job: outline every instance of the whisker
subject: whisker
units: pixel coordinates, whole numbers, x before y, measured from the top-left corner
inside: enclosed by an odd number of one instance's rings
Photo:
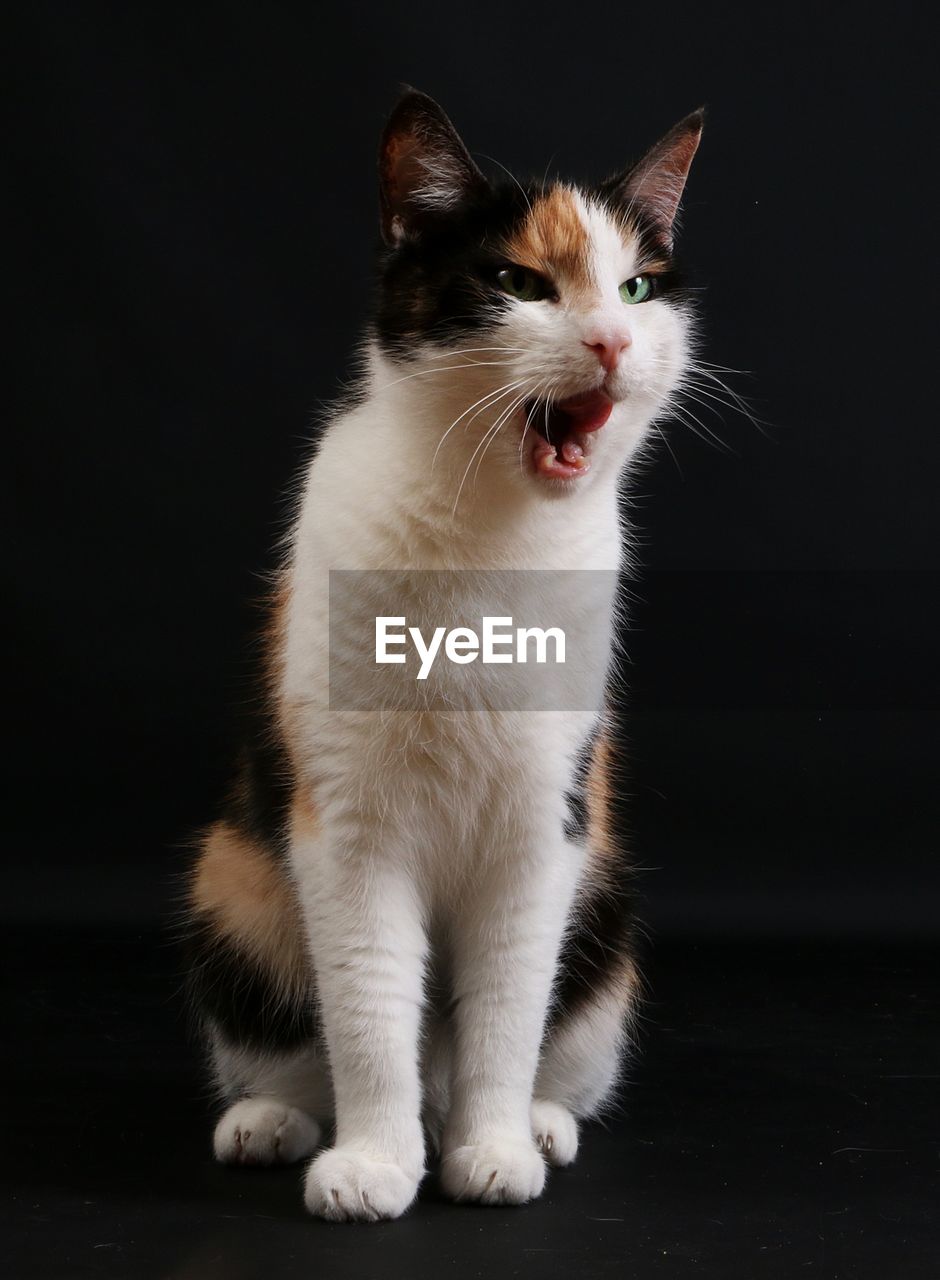
[[[721,451],[737,456],[736,452],[710,430],[689,410],[683,406],[672,406],[672,414],[695,435],[704,442]],[[688,417],[697,424],[697,428],[689,422]]]
[[[516,176],[501,162],[493,157],[481,152],[476,152],[482,158],[490,161],[495,164],[505,172],[518,188],[523,197],[530,212],[532,212],[532,207],[527,194]]]
[[[726,400],[697,382],[693,384],[698,391],[728,408],[734,409],[745,417],[763,434],[769,438],[766,428],[771,425],[758,417],[745,399],[708,369],[692,366],[692,371],[706,377],[721,389],[728,398]]]
[[[476,485],[482,463],[489,445],[502,427],[519,407],[523,406],[530,392],[525,391],[515,402],[485,437],[486,444],[477,463],[473,478],[473,485]]]
[[[667,436],[658,422],[652,424],[662,440],[672,459],[681,478],[684,480],[684,475],[676,455],[669,441]]]
[[[739,413],[767,438],[772,438],[765,428],[770,425],[759,418],[745,399],[713,371],[717,369],[733,374],[742,374],[746,372],[721,366],[693,357],[678,377],[678,384],[670,395],[669,409],[676,417],[692,429],[690,423],[684,419],[679,419],[678,408],[689,401],[697,404],[723,421],[719,408]],[[726,451],[736,456],[741,456],[686,407],[686,412],[699,428]],[[650,362],[660,368],[673,368],[673,361],[654,355]],[[701,379],[707,379],[713,386],[704,386]],[[665,440],[665,434],[660,430],[659,434]]]
[[[756,428],[761,431],[760,424],[746,411],[701,387],[695,383],[695,392],[688,386],[681,387],[681,394],[687,399],[697,403],[723,421],[722,416],[716,407],[716,403],[727,409],[738,412],[749,419]],[[702,395],[708,399],[701,399]]]
[[[538,397],[533,400],[532,407],[527,414],[519,447],[519,465],[521,471],[524,467],[524,447],[526,435],[534,414],[538,407]],[[550,385],[545,395],[551,395],[558,386],[558,381],[556,378]]]
[[[474,353],[495,351],[506,352],[524,353],[529,349],[522,347],[515,347],[502,344],[498,345],[474,347],[455,350],[451,349],[429,354],[424,358],[433,359],[440,359]]]
[[[482,367],[507,367],[513,364],[513,361],[473,361],[460,364],[417,371],[387,383],[383,383],[380,389],[384,391],[405,381],[420,377],[460,370]]]
[[[503,396],[523,385],[523,380],[518,380],[488,393],[466,408],[450,425],[440,439],[432,459],[431,469],[433,470],[438,454],[446,438],[464,417],[479,405],[482,406],[466,424],[468,428],[479,414],[487,408],[492,407]],[[485,404],[488,400],[491,404]]]
[[[525,390],[522,394],[514,398],[507,409],[503,411],[496,423],[483,437],[476,447],[469,461],[461,479],[457,492],[452,510],[452,515],[456,513],[463,487],[475,458],[490,436],[495,434],[516,408],[527,398],[529,391]]]
[[[741,376],[752,376],[752,371],[738,369],[726,366],[722,366],[711,362],[705,361],[695,357],[692,362],[695,367],[706,368]]]

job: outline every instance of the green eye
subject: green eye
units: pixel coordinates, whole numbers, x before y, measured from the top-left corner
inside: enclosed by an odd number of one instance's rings
[[[543,277],[532,271],[520,266],[513,265],[500,269],[496,275],[497,284],[507,294],[521,301],[536,301],[546,299],[552,292],[549,282]]]
[[[630,305],[641,303],[647,301],[653,296],[654,288],[653,277],[640,275],[632,278],[621,284],[619,291],[623,302]]]

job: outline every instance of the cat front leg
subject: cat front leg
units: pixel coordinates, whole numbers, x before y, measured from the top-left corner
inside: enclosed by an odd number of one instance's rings
[[[582,852],[559,837],[549,841],[535,841],[535,850],[505,849],[478,884],[472,908],[460,922],[455,948],[456,1046],[452,1104],[443,1140],[442,1183],[454,1199],[494,1204],[522,1203],[541,1194],[545,1179],[545,1162],[532,1134],[531,1104],[541,1039],[562,935],[581,864]]]
[[[352,825],[295,842],[294,860],[307,928],[333,1082],[336,1123],[334,1146],[314,1158],[306,1176],[305,1201],[310,1212],[326,1219],[371,1221],[399,1217],[414,1200],[424,1169],[424,1141],[420,1117],[419,1040],[426,944],[420,901],[404,860]]]

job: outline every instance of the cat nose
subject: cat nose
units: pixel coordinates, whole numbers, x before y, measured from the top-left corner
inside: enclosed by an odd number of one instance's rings
[[[630,335],[624,330],[609,330],[593,333],[587,338],[583,340],[583,344],[595,353],[605,372],[610,373],[616,368],[622,352],[630,346],[632,341]]]

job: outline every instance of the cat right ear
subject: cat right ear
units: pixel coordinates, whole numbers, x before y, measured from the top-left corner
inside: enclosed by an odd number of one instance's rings
[[[628,209],[639,206],[650,218],[664,247],[671,250],[676,216],[691,165],[700,141],[704,122],[704,109],[700,108],[682,120],[651,148],[642,160],[625,173],[609,180],[598,189],[602,197],[619,207]]]
[[[487,183],[446,115],[433,99],[415,90],[408,90],[395,107],[383,134],[379,157],[381,220],[382,233],[386,243],[393,247],[404,239],[418,236],[427,224],[485,191]]]

